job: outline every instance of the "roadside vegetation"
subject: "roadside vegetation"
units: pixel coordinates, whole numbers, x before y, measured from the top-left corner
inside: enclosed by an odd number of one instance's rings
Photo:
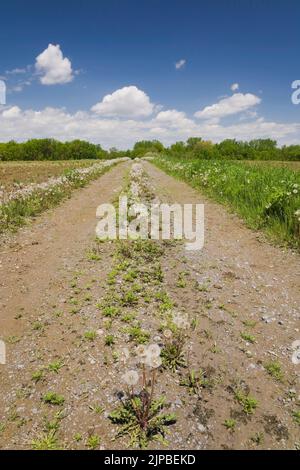
[[[0,234],[9,230],[13,230],[25,224],[28,218],[35,216],[48,209],[56,205],[71,194],[72,190],[83,187],[91,181],[97,178],[106,172],[113,165],[124,159],[114,159],[95,163],[88,167],[76,169],[66,170],[63,175],[56,178],[51,178],[41,183],[32,184],[24,186],[17,186],[14,190],[8,191],[0,191]]]
[[[286,168],[249,165],[244,162],[197,160],[176,159],[165,156],[155,158],[154,163],[169,174],[181,178],[217,201],[227,205],[243,218],[251,228],[262,229],[275,240],[282,242],[294,247],[300,248],[300,174]]]

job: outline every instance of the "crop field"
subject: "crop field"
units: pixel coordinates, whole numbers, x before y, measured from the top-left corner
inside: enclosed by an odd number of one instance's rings
[[[64,198],[69,197],[73,189],[84,187],[87,183],[103,174],[108,168],[122,160],[122,158],[110,160],[87,161],[83,164],[79,164],[75,162],[69,166],[67,162],[44,163],[40,164],[35,163],[25,164],[7,164],[11,171],[6,170],[6,162],[3,166],[5,175],[9,178],[3,177],[4,181],[11,181],[12,176],[21,178],[22,182],[15,182],[7,186],[3,185],[0,191],[0,234],[5,232],[14,230],[27,222],[30,217],[33,217],[61,202]]]
[[[293,171],[300,171],[300,162],[295,161],[291,162],[283,161],[265,161],[251,160],[249,161],[245,160],[244,163],[258,167],[263,166],[268,168],[269,167],[287,168]]]
[[[17,187],[23,186],[32,183],[40,183],[51,177],[55,177],[60,175],[67,170],[91,166],[96,160],[67,160],[65,161],[44,161],[26,162],[22,161],[10,162],[0,162],[0,185],[2,190],[9,191]]]

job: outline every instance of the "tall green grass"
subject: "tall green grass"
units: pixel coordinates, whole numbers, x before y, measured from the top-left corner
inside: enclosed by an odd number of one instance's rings
[[[153,161],[156,165],[170,174],[186,181],[217,201],[227,205],[243,218],[250,227],[263,230],[276,241],[295,247],[300,248],[300,173],[286,168],[255,166],[250,166],[243,162],[209,161],[185,161],[161,156]]]

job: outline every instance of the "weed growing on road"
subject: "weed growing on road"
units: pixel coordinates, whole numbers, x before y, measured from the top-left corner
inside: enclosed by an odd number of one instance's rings
[[[176,419],[175,414],[170,414],[162,413],[165,402],[165,397],[154,398],[155,392],[156,372],[162,363],[160,356],[161,350],[158,345],[153,344],[146,347],[142,346],[136,347],[136,353],[137,359],[142,368],[142,378],[136,370],[129,370],[123,376],[123,380],[126,385],[126,393],[125,398],[122,398],[122,404],[115,410],[109,416],[113,423],[120,425],[120,429],[117,434],[116,439],[128,434],[130,438],[130,446],[138,446],[142,448],[146,448],[151,440],[155,439],[164,440],[165,434],[165,427],[175,423]],[[141,386],[139,389],[138,384],[141,379]]]

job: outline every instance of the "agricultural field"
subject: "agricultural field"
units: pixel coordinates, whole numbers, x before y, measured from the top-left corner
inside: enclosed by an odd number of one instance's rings
[[[26,162],[22,161],[10,162],[0,162],[0,182],[1,190],[8,191],[27,185],[31,183],[40,183],[51,177],[59,176],[67,170],[86,167],[90,166],[95,163],[95,160],[67,160],[65,161],[44,161]]]
[[[54,206],[70,195],[73,189],[82,188],[93,179],[97,178],[106,171],[113,165],[125,159],[120,158],[111,160],[85,161],[84,163],[72,162],[64,162],[20,163],[5,163],[3,171],[3,184],[0,191],[0,234],[14,230],[27,223],[29,219]],[[20,182],[15,182],[17,177]]]
[[[274,246],[260,236],[260,232],[246,227],[242,219],[214,200],[218,194],[229,200],[226,180],[232,178],[236,183],[237,192],[230,201],[241,199],[241,183],[256,177],[256,188],[265,205],[265,195],[284,177],[285,186],[298,184],[298,174],[275,168],[266,185],[266,175],[244,164],[225,164],[221,172],[218,162],[177,163],[158,158],[154,160],[121,160],[77,190],[50,211],[46,211],[28,226],[20,229],[2,242],[0,270],[0,332],[6,347],[6,365],[0,365],[0,449],[66,449],[114,450],[121,449],[300,449],[299,323],[300,313],[299,254],[287,247]],[[162,240],[142,239],[110,240],[95,238],[96,210],[99,204],[110,202],[115,206],[120,195],[127,196],[129,203],[205,203],[205,244],[201,251],[188,251],[184,240]],[[189,176],[194,174],[203,181],[201,186]],[[251,191],[251,206],[258,200]]]
[[[289,169],[293,171],[300,171],[300,162],[298,161],[293,161],[289,162],[285,161],[266,161],[252,160],[248,161],[246,160],[243,162],[252,166],[257,166],[257,167],[261,166],[268,167],[272,167],[285,168]]]

